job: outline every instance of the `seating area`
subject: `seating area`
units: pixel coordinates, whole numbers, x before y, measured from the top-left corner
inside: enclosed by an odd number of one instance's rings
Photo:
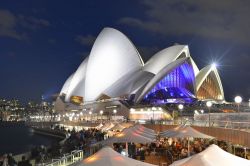
[[[73,163],[80,163],[99,152],[99,151],[108,146],[122,156],[129,159],[160,166],[168,166],[175,163],[180,160],[190,158],[190,156],[195,156],[200,154],[213,144],[217,144],[219,149],[223,149],[226,154],[229,148],[226,142],[220,141],[213,137],[200,132],[189,126],[185,126],[183,125],[160,132],[150,129],[139,124],[126,123],[108,122],[109,123],[96,125],[97,126],[86,130],[72,131],[70,137],[65,142],[65,147],[71,147],[77,149],[79,149],[76,154],[72,155],[72,154],[63,157],[59,160],[55,160],[49,164],[50,166],[61,165],[69,165]],[[242,160],[250,162],[244,159]]]

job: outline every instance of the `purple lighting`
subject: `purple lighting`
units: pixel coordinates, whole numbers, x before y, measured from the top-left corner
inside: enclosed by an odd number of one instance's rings
[[[189,99],[195,98],[194,93],[195,92],[194,87],[195,77],[194,72],[192,67],[188,62],[184,62],[183,64],[173,69],[171,72],[161,79],[161,81],[156,84],[145,96],[143,100],[143,102],[150,102],[154,101],[155,102],[158,100],[164,101],[164,103],[168,103],[168,99],[180,99],[184,100],[188,102],[191,100]],[[172,100],[175,101],[179,101],[177,100]]]

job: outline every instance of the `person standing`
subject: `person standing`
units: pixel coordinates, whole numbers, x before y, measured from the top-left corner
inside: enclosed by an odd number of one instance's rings
[[[4,154],[3,157],[3,162],[2,166],[8,166],[8,159],[7,154]]]
[[[14,158],[13,159],[12,153],[10,153],[7,158],[8,158],[8,162],[9,166],[16,166],[17,164],[17,163]]]

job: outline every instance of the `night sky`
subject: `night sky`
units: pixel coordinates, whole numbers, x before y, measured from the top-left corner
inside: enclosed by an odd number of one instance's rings
[[[218,68],[224,88],[226,99],[231,102],[235,95],[242,95],[245,101],[249,99],[250,91],[250,1],[246,0],[203,0],[199,1],[191,0],[177,0],[173,1],[163,0],[126,0],[122,1],[118,0],[92,0],[88,1],[78,0],[71,1],[55,0],[1,0],[0,5],[0,73],[1,80],[0,85],[0,97],[11,98],[17,98],[25,102],[29,100],[33,100],[40,101],[42,94],[46,99],[53,94],[58,93],[69,75],[75,71],[82,61],[90,53],[92,44],[99,32],[105,27],[112,27],[119,30],[129,37],[138,49],[144,61],[148,60],[153,54],[160,50],[170,46],[176,43],[189,45],[191,55],[196,62],[199,68],[203,67],[214,62],[218,63]]]

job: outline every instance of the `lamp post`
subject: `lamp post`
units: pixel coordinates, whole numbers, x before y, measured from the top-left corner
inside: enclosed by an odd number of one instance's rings
[[[247,159],[247,154],[246,147],[244,147],[244,158]]]
[[[102,120],[103,110],[100,110],[101,119],[101,123],[102,125]]]
[[[155,119],[154,121],[155,118],[154,115],[155,117],[154,112],[157,110],[156,107],[152,107],[153,115],[153,119],[152,117],[153,121],[153,125],[155,123]]]
[[[242,101],[242,97],[240,96],[236,96],[234,99],[234,100],[237,105],[238,109],[238,113],[240,114],[240,109],[239,111],[240,104]]]
[[[181,120],[181,125],[182,123],[182,111],[184,107],[183,104],[179,104],[178,106],[179,112],[180,110]]]
[[[92,121],[92,111],[89,112],[90,117],[90,121]]]
[[[211,120],[210,113],[210,109],[212,105],[212,102],[211,101],[207,101],[206,104],[207,108],[208,107],[209,112],[208,116],[209,114],[209,128],[211,124],[210,125]]]
[[[113,111],[115,120],[116,120],[116,116],[117,110],[115,108]]]

